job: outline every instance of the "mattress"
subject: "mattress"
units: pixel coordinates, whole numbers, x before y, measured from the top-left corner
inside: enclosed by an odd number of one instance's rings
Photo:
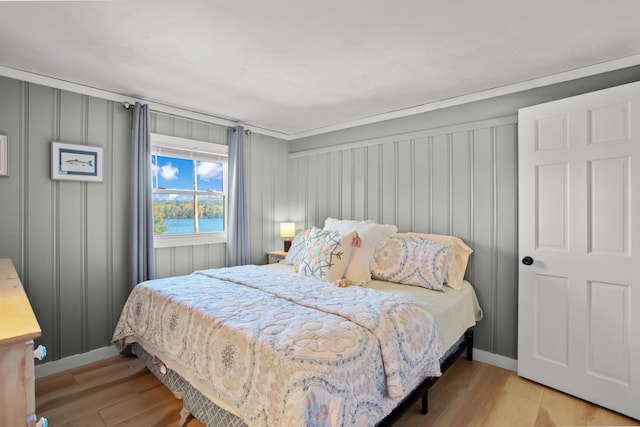
[[[454,344],[467,329],[473,326],[482,319],[483,314],[473,287],[468,281],[464,281],[461,291],[444,286],[443,291],[429,290],[415,286],[410,286],[394,283],[374,280],[365,286],[380,291],[404,296],[425,306],[435,318],[441,342],[443,348],[448,349]]]

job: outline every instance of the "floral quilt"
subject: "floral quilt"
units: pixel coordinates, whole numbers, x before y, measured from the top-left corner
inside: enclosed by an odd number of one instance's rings
[[[139,339],[162,350],[180,368],[207,385],[208,389],[202,391],[219,399],[240,415],[249,426],[371,426],[377,423],[426,377],[440,375],[439,361],[442,352],[433,316],[420,305],[405,298],[355,286],[342,288],[315,278],[299,275],[292,271],[253,266],[201,270],[190,275],[149,281],[138,285],[127,300],[113,336],[113,343],[120,348]]]

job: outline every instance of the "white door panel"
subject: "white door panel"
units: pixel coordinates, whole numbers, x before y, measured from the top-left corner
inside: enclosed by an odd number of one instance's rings
[[[568,229],[569,217],[568,192],[569,188],[568,173],[568,163],[557,163],[535,166],[536,177],[535,188],[536,198],[535,202],[536,210],[536,248],[546,250],[568,252]]]
[[[629,285],[591,281],[588,286],[587,323],[586,330],[588,350],[587,359],[587,370],[588,374],[602,377],[603,379],[615,382],[628,386],[631,380],[630,375],[629,344],[628,340],[630,328],[629,321]]]
[[[588,185],[587,192],[588,196],[587,219],[589,227],[588,231],[587,249],[588,253],[629,257],[629,208],[629,162],[630,158],[628,157],[606,158],[588,161]]]
[[[519,251],[521,259],[529,255],[533,260],[532,265],[519,265],[518,374],[636,418],[640,419],[640,249],[640,82],[614,88],[523,109],[519,113]]]
[[[536,276],[534,308],[535,306],[534,329],[535,333],[534,340],[534,357],[565,367],[568,367],[568,356],[569,324],[567,315],[570,302],[568,281],[567,277],[549,276],[540,274]]]

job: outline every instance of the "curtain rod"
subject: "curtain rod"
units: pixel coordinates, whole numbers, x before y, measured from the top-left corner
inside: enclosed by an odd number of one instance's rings
[[[126,102],[122,102],[122,106],[126,109],[128,110],[134,108],[135,104],[130,104],[132,103],[128,102],[124,101]],[[244,133],[246,136],[250,136],[251,134],[251,130],[245,128]],[[236,129],[234,128],[233,128],[235,133]]]

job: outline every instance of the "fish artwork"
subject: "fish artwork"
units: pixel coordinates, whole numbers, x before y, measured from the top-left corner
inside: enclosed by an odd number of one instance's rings
[[[66,160],[65,163],[76,166],[86,167],[85,166],[89,167],[93,167],[93,160],[83,161],[77,159],[73,159],[71,160]]]

